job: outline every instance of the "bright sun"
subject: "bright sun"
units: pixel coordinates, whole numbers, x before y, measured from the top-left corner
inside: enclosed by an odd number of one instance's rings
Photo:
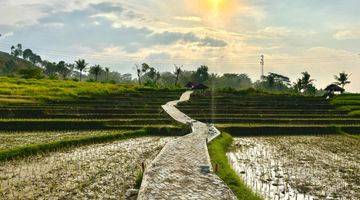
[[[225,0],[208,0],[208,5],[213,13],[216,15],[219,15],[221,11],[223,11],[224,6],[225,2]]]

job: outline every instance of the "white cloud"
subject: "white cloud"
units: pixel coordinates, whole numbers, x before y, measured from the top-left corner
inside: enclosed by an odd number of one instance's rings
[[[355,40],[360,39],[360,28],[358,27],[355,28],[342,30],[336,32],[333,36],[335,39],[340,40]]]
[[[174,19],[179,20],[185,21],[196,22],[201,22],[202,20],[202,18],[195,16],[178,16],[174,17]]]
[[[2,35],[1,34],[1,38],[5,38],[10,37],[14,35],[14,32],[8,32],[6,33]]]

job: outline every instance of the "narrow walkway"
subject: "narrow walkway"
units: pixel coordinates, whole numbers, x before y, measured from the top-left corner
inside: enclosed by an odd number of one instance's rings
[[[232,192],[221,179],[212,172],[211,164],[206,141],[215,138],[219,133],[214,127],[210,127],[202,122],[195,121],[180,111],[175,107],[179,102],[188,101],[192,92],[188,91],[181,96],[180,100],[167,103],[163,108],[168,114],[176,120],[184,124],[191,124],[193,132],[174,141],[168,143],[162,150],[153,162],[147,168],[145,172],[141,188],[139,193],[138,200],[169,199],[204,199],[208,200],[212,199],[216,200],[225,199],[237,199]],[[211,170],[208,173],[200,169],[207,167]]]

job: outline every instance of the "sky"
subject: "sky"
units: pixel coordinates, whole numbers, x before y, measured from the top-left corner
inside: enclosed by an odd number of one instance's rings
[[[182,66],[186,70],[194,70],[201,65],[207,65],[212,73],[247,73],[254,81],[260,78],[260,56],[265,55],[265,73],[273,72],[289,76],[293,82],[301,76],[301,72],[308,71],[314,79],[317,87],[323,88],[334,81],[334,75],[344,71],[350,74],[352,83],[346,88],[351,92],[360,92],[360,25],[360,0],[206,0],[15,0],[0,0],[0,51],[8,51],[11,45],[21,43],[24,48],[30,48],[44,58],[53,61],[63,60],[73,62],[81,57],[91,64],[99,64],[121,73],[135,73],[134,64],[146,62],[161,71],[174,71],[174,65]]]

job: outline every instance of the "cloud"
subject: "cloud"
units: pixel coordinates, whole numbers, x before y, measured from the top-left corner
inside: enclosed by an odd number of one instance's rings
[[[349,29],[337,31],[333,36],[335,39],[340,40],[356,40],[360,39],[360,28],[356,27],[356,28]]]
[[[227,42],[223,40],[218,39],[209,37],[206,37],[202,38],[191,32],[186,33],[165,31],[165,32],[151,34],[148,38],[152,43],[155,43],[164,45],[168,45],[173,44],[177,42],[189,43],[193,43],[199,46],[214,47],[223,47],[227,46]]]
[[[201,22],[202,20],[202,18],[195,16],[177,16],[175,17],[174,18],[174,19],[184,21],[197,22]]]
[[[2,35],[0,34],[1,39],[2,38],[5,38],[10,37],[14,35],[14,32],[8,32]]]
[[[156,60],[158,59],[162,60],[166,60],[171,58],[171,55],[169,53],[163,52],[158,52],[154,53],[150,53],[147,57],[146,55],[146,59],[152,60]]]

